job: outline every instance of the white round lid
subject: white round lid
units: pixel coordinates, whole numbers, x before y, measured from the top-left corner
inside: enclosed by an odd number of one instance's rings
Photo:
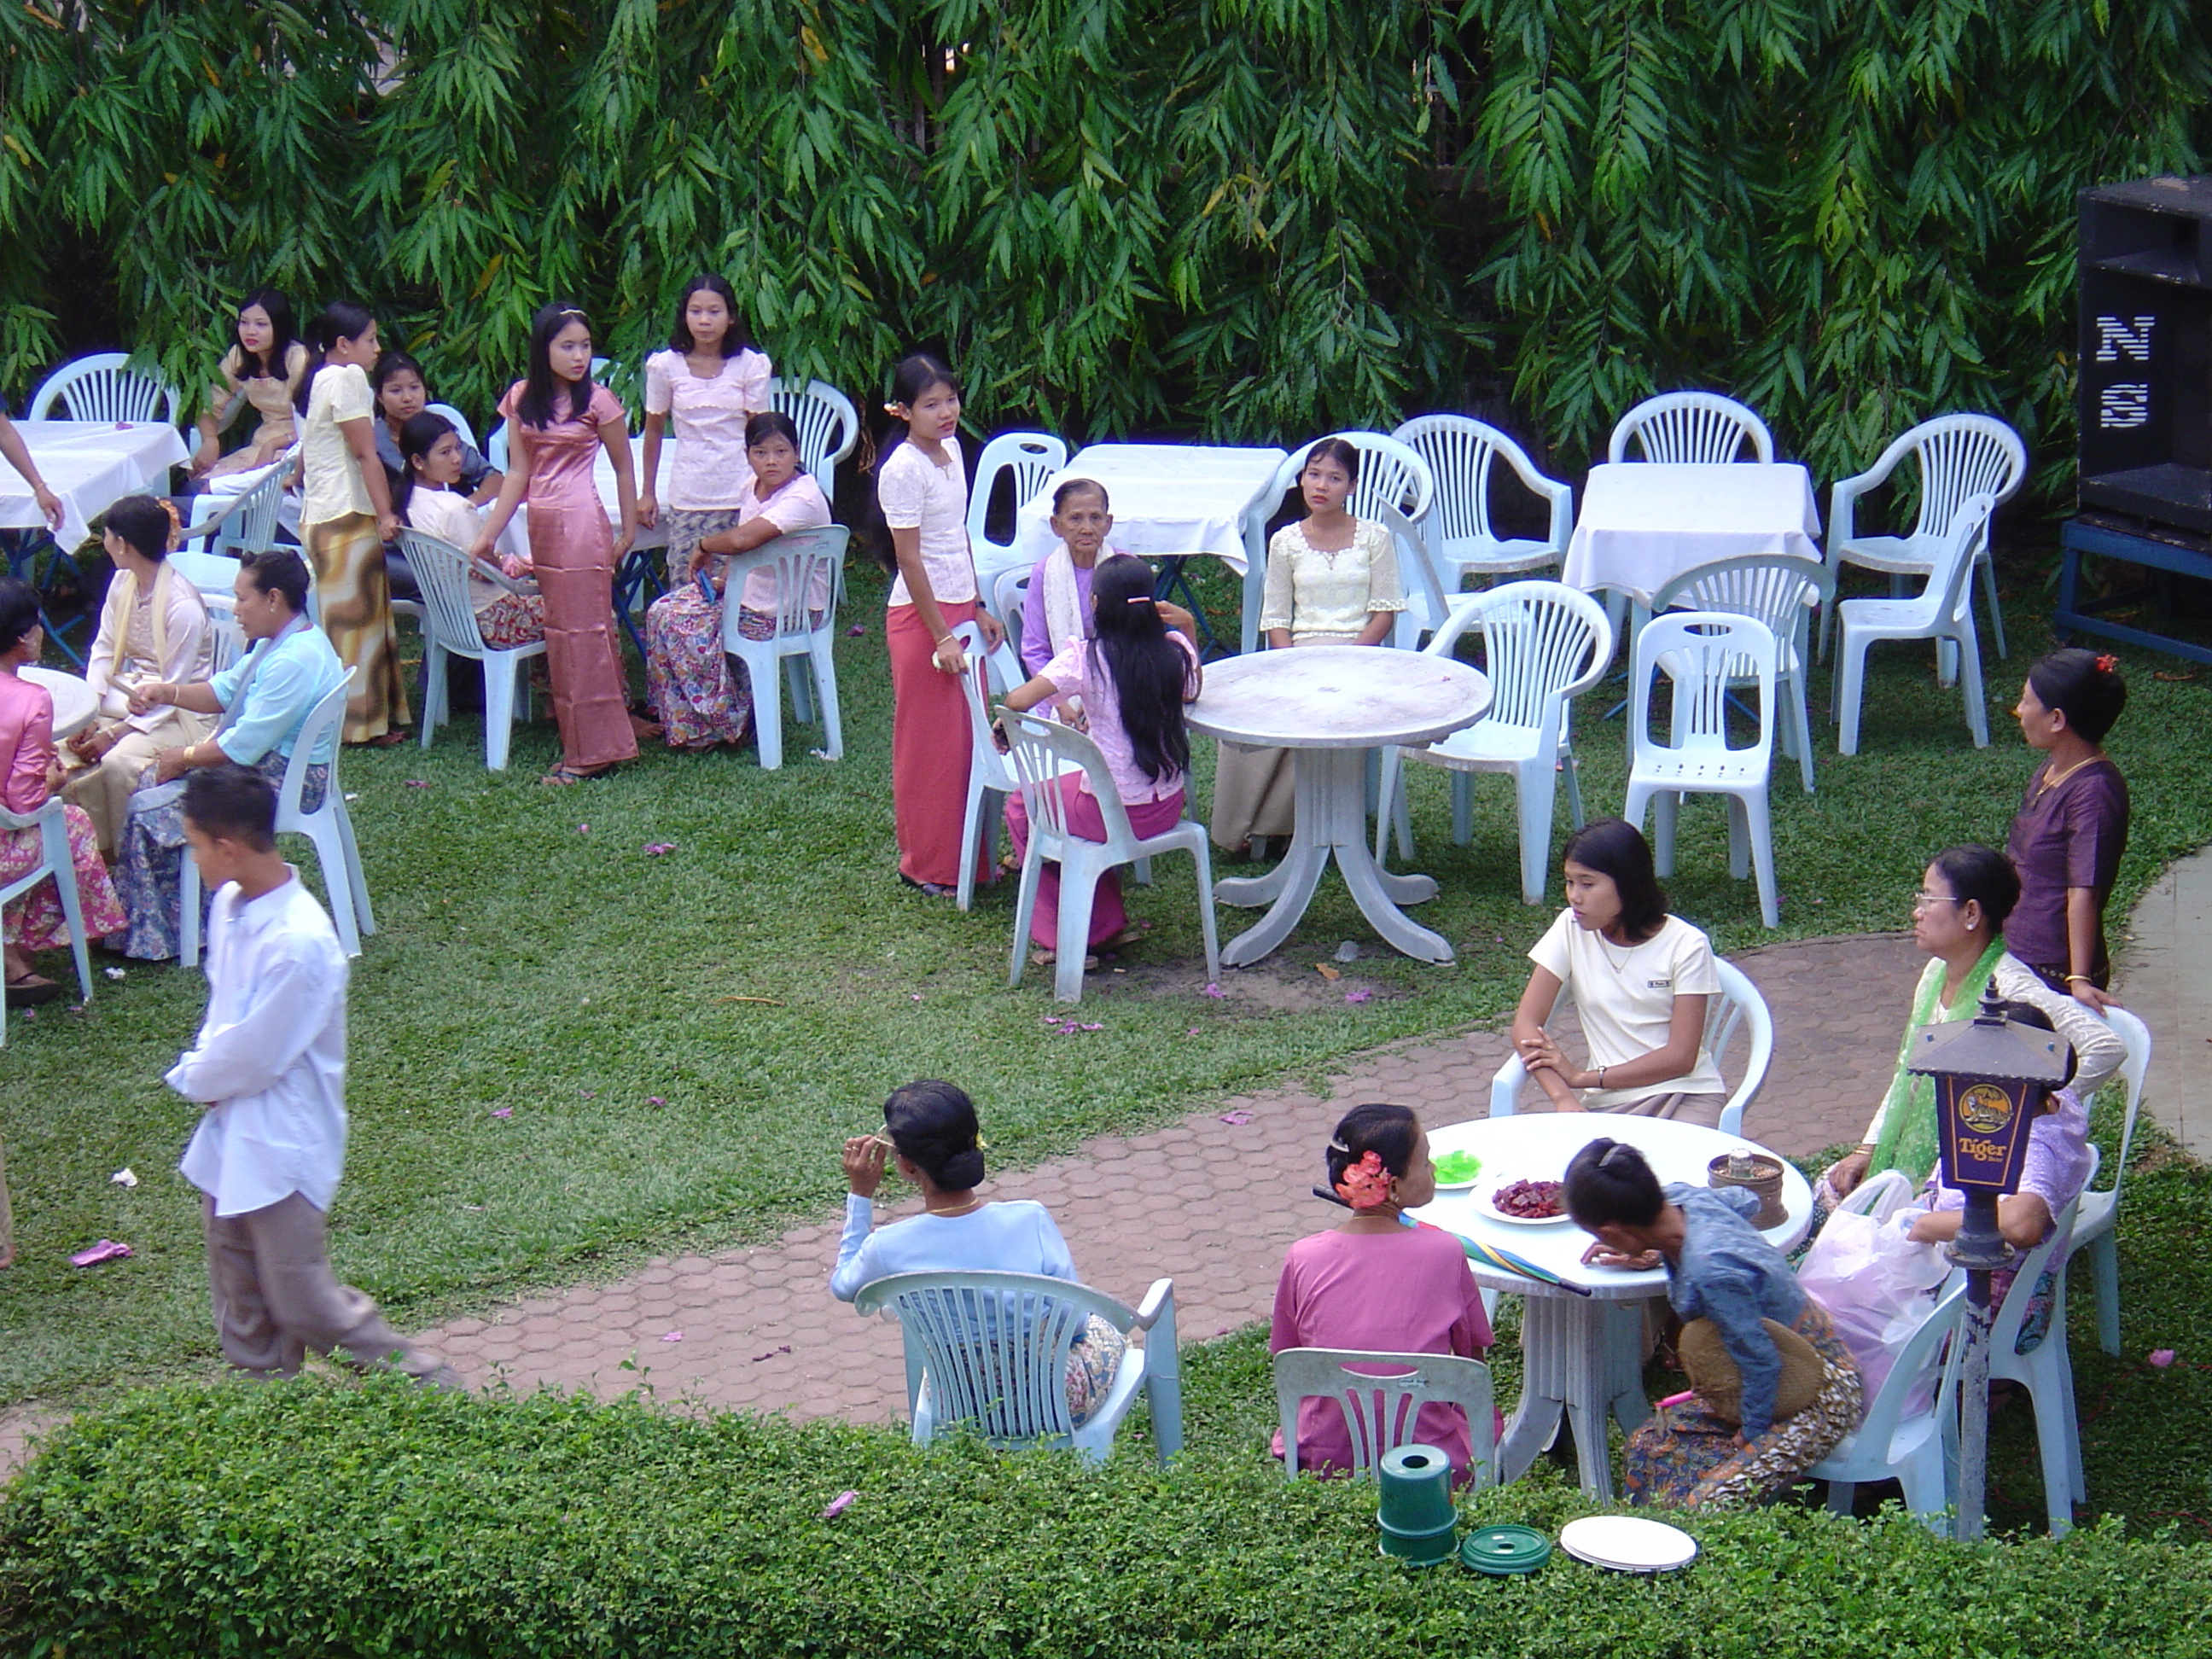
[[[1652,1572],[1676,1569],[1691,1562],[1698,1547],[1690,1534],[1666,1523],[1619,1516],[1587,1516],[1570,1523],[1560,1533],[1560,1545],[1577,1558],[1601,1565],[1629,1571]]]

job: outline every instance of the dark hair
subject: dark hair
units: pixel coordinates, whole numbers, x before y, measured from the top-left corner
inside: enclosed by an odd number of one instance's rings
[[[1155,783],[1188,769],[1190,752],[1184,711],[1190,659],[1171,639],[1153,599],[1154,575],[1148,563],[1128,555],[1116,555],[1100,562],[1093,574],[1091,591],[1095,608],[1095,636],[1088,647],[1094,671],[1102,659],[1115,689],[1121,719],[1138,767]]]
[[[1053,512],[1055,516],[1064,510],[1069,498],[1079,494],[1091,493],[1098,495],[1103,508],[1110,514],[1110,498],[1104,485],[1096,480],[1085,477],[1075,477],[1064,480],[1055,488],[1053,497]]]
[[[307,568],[297,551],[286,547],[243,554],[239,561],[254,588],[264,594],[282,593],[295,617],[304,612],[311,583]]]
[[[187,774],[183,795],[183,815],[191,823],[210,836],[241,842],[258,853],[274,849],[277,802],[276,788],[260,772],[233,763],[192,769]]]
[[[1622,905],[1619,927],[1628,940],[1641,943],[1656,934],[1668,916],[1668,898],[1656,877],[1652,853],[1640,830],[1621,818],[1593,819],[1568,837],[1561,863],[1571,861],[1612,878]]]
[[[543,429],[552,425],[556,419],[588,420],[593,386],[589,362],[582,377],[573,383],[563,381],[550,367],[550,349],[552,340],[572,320],[589,324],[585,313],[576,307],[550,303],[534,313],[529,341],[524,388],[517,404],[517,416],[522,424]],[[565,410],[556,416],[556,398],[566,389]]]
[[[307,328],[307,341],[309,349],[309,365],[295,398],[297,410],[305,413],[314,381],[326,363],[327,355],[338,340],[357,338],[374,324],[373,315],[364,307],[350,301],[341,300],[331,301]]]
[[[413,461],[426,457],[443,436],[458,432],[449,418],[426,409],[410,417],[402,426],[398,444],[403,462],[398,478],[392,492],[392,511],[404,520],[417,480]]]
[[[260,288],[249,292],[234,312],[233,342],[240,356],[240,379],[264,378],[284,379],[290,347],[298,341],[298,331],[292,307],[287,297],[271,288]],[[239,336],[236,319],[244,310],[258,306],[264,311],[271,324],[272,339],[266,356],[248,350]]]
[[[371,386],[381,416],[380,402],[386,382],[403,372],[412,372],[427,386],[427,379],[418,361],[404,351],[394,349],[381,353],[370,372]]]
[[[963,1091],[948,1081],[921,1079],[892,1091],[884,1107],[887,1131],[897,1152],[920,1167],[940,1189],[964,1191],[979,1184],[986,1176],[979,1126],[973,1103]]]
[[[942,359],[926,352],[915,352],[893,365],[889,403],[910,406],[933,386],[943,383],[958,392],[958,383],[951,368]],[[897,570],[896,555],[888,525],[882,513],[878,492],[872,491],[864,525],[866,540],[879,563],[896,576]],[[908,428],[905,422],[895,422],[887,441],[878,449],[873,470],[879,483],[884,465],[895,450],[908,439]]]
[[[1326,1177],[1324,1188],[1315,1189],[1324,1196],[1335,1197],[1335,1188],[1347,1167],[1358,1163],[1368,1151],[1375,1151],[1389,1174],[1402,1177],[1408,1171],[1421,1128],[1413,1109],[1401,1104],[1376,1103],[1357,1105],[1339,1121],[1325,1153]]]
[[[2018,873],[2007,855],[1986,846],[1970,844],[1955,847],[1941,853],[1929,862],[1952,888],[1952,896],[1962,905],[1968,901],[1978,902],[1993,931],[2000,930],[2018,902],[2021,890]]]
[[[1334,459],[1346,469],[1349,481],[1356,485],[1359,476],[1360,464],[1359,452],[1348,439],[1333,436],[1318,440],[1310,446],[1298,469],[1300,474],[1316,460]]]
[[[748,448],[763,444],[773,437],[782,437],[796,450],[800,449],[800,439],[796,425],[787,414],[774,410],[752,414],[747,421],[744,430],[744,442]]]
[[[30,583],[11,575],[0,575],[0,652],[11,650],[40,624],[40,602],[37,590]]]
[[[1586,1145],[1571,1161],[1565,1174],[1564,1195],[1569,1215],[1577,1224],[1590,1231],[1611,1224],[1647,1228],[1657,1220],[1666,1201],[1660,1182],[1640,1152],[1633,1146],[1601,1137]]]
[[[176,526],[167,509],[156,499],[148,495],[132,495],[112,502],[103,518],[105,528],[114,532],[143,556],[157,563],[167,557],[169,539]]]
[[[711,292],[724,301],[732,319],[720,344],[725,360],[749,349],[751,343],[732,284],[718,273],[706,272],[696,276],[686,283],[677,302],[674,325],[670,341],[671,349],[684,354],[696,349],[684,317],[690,300],[699,292]]]
[[[2128,692],[2115,658],[2079,647],[2067,647],[2046,654],[2032,666],[2027,678],[2039,701],[2047,708],[2064,714],[2068,726],[2092,744],[2100,744],[2125,708]]]
[[[2010,1022],[2029,1025],[2057,1036],[2056,1027],[2048,1013],[2039,1006],[2025,1001],[2005,1000],[1998,1003],[1998,1010]],[[2066,1055],[2064,1076],[2056,1087],[2063,1088],[2072,1082],[2078,1070],[2078,1055],[2070,1043],[2062,1039],[2059,1045]]]

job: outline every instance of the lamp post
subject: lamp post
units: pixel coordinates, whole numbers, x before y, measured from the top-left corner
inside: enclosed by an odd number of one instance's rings
[[[1948,1255],[1967,1274],[1968,1320],[1960,1390],[1960,1452],[1955,1536],[1961,1540],[1978,1540],[1984,1533],[1991,1275],[2011,1264],[2014,1253],[1998,1231],[1997,1199],[2016,1191],[2032,1123],[2045,1093],[2065,1081],[2067,1056],[2057,1037],[2034,1026],[2008,1021],[1994,988],[1987,988],[1975,1019],[1924,1026],[1914,1035],[1908,1071],[1931,1077],[1936,1089],[1942,1182],[1965,1194],[1964,1218]]]

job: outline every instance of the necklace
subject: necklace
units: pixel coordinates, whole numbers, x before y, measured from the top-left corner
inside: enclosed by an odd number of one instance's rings
[[[1617,975],[1624,972],[1627,960],[1644,940],[1622,946],[1625,953],[1618,961],[1613,956],[1613,945],[1601,929],[1595,934],[1605,959]]]
[[[2048,792],[2086,766],[2105,757],[2100,750],[2094,752],[2056,774],[2046,773],[2039,788],[2039,793]]]
[[[925,1213],[948,1218],[968,1213],[978,1208],[984,1201],[980,1197],[972,1199],[963,1205],[942,1209],[925,1205]]]

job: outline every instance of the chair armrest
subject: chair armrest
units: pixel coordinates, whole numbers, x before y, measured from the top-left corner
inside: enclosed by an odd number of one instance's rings
[[[1517,1054],[1507,1060],[1495,1075],[1492,1085],[1489,1115],[1493,1118],[1516,1115],[1518,1097],[1528,1077],[1525,1066]]]
[[[1173,1280],[1168,1277],[1154,1280],[1139,1305],[1132,1324],[1131,1329],[1150,1330],[1158,1323],[1163,1313],[1171,1311],[1173,1300]]]
[[[25,815],[0,806],[0,829],[18,830],[40,828],[48,817],[57,815],[61,809],[62,797],[58,793],[52,796],[36,810]],[[1162,1280],[1159,1284],[1165,1285],[1169,1281]]]

